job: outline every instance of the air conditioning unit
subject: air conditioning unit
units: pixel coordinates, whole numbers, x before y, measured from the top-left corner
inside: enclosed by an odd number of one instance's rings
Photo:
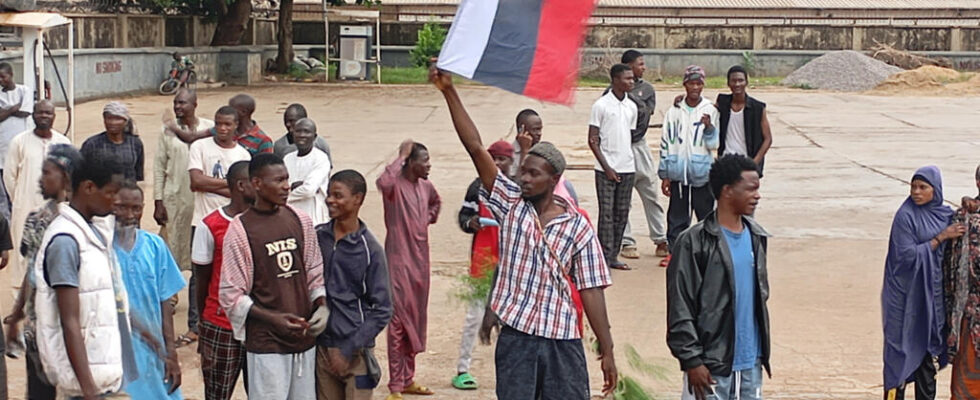
[[[339,58],[341,59],[337,74],[337,79],[356,80],[367,80],[371,79],[370,63],[364,62],[370,58],[373,33],[372,26],[347,25],[340,26],[340,51]]]

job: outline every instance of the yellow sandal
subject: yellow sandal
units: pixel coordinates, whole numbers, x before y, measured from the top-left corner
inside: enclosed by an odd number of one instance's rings
[[[402,390],[402,393],[406,394],[415,395],[434,395],[434,392],[428,388],[420,385],[416,382],[412,382],[410,385]]]

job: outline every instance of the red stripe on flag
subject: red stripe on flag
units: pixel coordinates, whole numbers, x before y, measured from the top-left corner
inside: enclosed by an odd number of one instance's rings
[[[583,43],[587,21],[595,6],[596,0],[543,0],[538,30],[537,44],[532,64],[523,95],[557,103],[570,104],[573,99],[573,91],[576,86],[580,61],[579,49]]]

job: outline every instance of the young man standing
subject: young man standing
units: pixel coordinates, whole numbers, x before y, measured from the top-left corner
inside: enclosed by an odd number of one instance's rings
[[[458,221],[461,229],[465,232],[473,235],[472,241],[469,273],[471,278],[480,280],[494,273],[499,259],[499,228],[496,223],[489,223],[493,216],[488,208],[480,200],[479,195],[482,182],[478,177],[471,184],[465,194],[463,205],[458,214]],[[486,299],[473,299],[468,306],[461,336],[460,352],[457,364],[457,374],[452,381],[453,387],[463,390],[471,390],[479,388],[477,381],[469,372],[473,351],[486,308]],[[491,144],[487,149],[499,171],[505,172],[510,171],[513,162],[514,148],[504,140]]]
[[[307,111],[302,104],[294,103],[286,107],[283,116],[284,124],[286,131],[285,135],[274,142],[274,154],[284,158],[287,154],[297,151],[297,147],[294,141],[293,130],[296,122],[301,119],[308,118]],[[323,137],[317,136],[313,145],[329,156],[331,155],[329,145]]]
[[[329,218],[326,201],[329,180],[332,167],[331,160],[327,154],[315,148],[314,140],[317,136],[315,123],[310,119],[304,118],[297,121],[293,129],[293,136],[297,151],[288,153],[283,159],[289,173],[291,190],[289,195],[288,204],[307,213],[313,220],[315,226],[327,222]]]
[[[629,213],[631,195],[635,173],[634,155],[631,145],[632,132],[637,127],[637,105],[627,96],[633,86],[633,73],[629,66],[622,64],[615,64],[610,70],[612,89],[593,104],[589,123],[588,140],[590,149],[596,158],[595,167],[595,177],[597,197],[599,205],[598,236],[602,246],[605,259],[610,268],[628,270],[629,266],[618,258]]]
[[[582,315],[583,309],[597,338],[604,380],[603,393],[608,395],[616,387],[617,375],[603,289],[611,284],[611,276],[602,256],[599,243],[588,221],[562,197],[553,194],[565,166],[564,156],[550,143],[542,142],[531,148],[522,164],[519,186],[498,169],[489,153],[483,147],[478,130],[465,110],[448,73],[431,68],[430,79],[445,97],[459,138],[477,168],[482,186],[480,197],[500,226],[500,261],[490,297],[490,311],[484,319],[492,319],[495,312],[504,326],[498,339],[495,356],[497,397],[501,399],[558,399],[585,400],[590,398],[589,380],[582,341]],[[536,282],[532,286],[521,282]]]
[[[273,153],[274,145],[270,137],[266,135],[252,118],[256,105],[255,99],[246,94],[239,94],[229,99],[229,105],[235,109],[238,117],[238,123],[235,140],[253,156],[260,153]]]
[[[250,397],[272,400],[315,400],[315,338],[325,329],[328,314],[325,298],[323,261],[311,219],[304,213],[286,205],[289,191],[288,173],[280,158],[272,154],[259,154],[249,162],[250,181],[255,192],[255,203],[231,222],[225,235],[219,292],[219,300],[231,323],[236,339],[244,341],[248,374],[248,393]]]
[[[45,200],[38,188],[38,184],[49,147],[56,144],[70,144],[71,142],[66,136],[52,129],[55,118],[55,107],[49,100],[42,100],[35,105],[33,115],[34,129],[20,133],[11,140],[3,169],[3,180],[10,196],[11,203],[17,203],[11,214],[10,224],[13,243],[21,243],[24,224],[29,213]],[[16,251],[12,258],[12,276],[15,280],[12,286],[16,286],[23,277],[28,266]]]
[[[665,212],[663,206],[658,202],[659,192],[659,179],[657,175],[657,169],[645,136],[647,132],[651,115],[655,112],[656,98],[654,87],[648,82],[642,79],[646,67],[643,55],[635,50],[628,50],[622,55],[621,62],[631,68],[634,76],[634,85],[629,95],[637,107],[637,123],[631,137],[631,145],[635,166],[634,187],[642,202],[650,238],[656,245],[656,257],[665,257],[668,253],[665,223]],[[631,225],[627,217],[621,255],[625,258],[639,258],[635,240],[631,232]]]
[[[194,194],[194,213],[191,220],[196,225],[208,214],[225,205],[230,194],[226,178],[227,171],[234,162],[250,160],[249,151],[235,143],[234,137],[237,125],[237,117],[236,110],[230,106],[222,106],[215,115],[215,135],[211,138],[196,141],[190,145],[187,168],[190,180],[190,187]],[[181,346],[197,341],[199,317],[196,312],[199,307],[195,302],[188,307],[188,332],[179,339]],[[189,287],[189,293],[197,293],[196,278],[192,272]]]
[[[133,398],[180,400],[181,373],[174,340],[173,309],[170,298],[187,286],[172,255],[161,237],[138,228],[144,206],[144,196],[141,188],[134,181],[125,181],[117,192],[115,207],[115,227],[113,245],[120,267],[128,298],[135,329],[132,335],[133,347],[140,377],[126,386],[124,390]]]
[[[541,141],[543,133],[543,121],[537,112],[531,109],[524,109],[518,113],[515,123],[516,123],[517,134],[515,140],[512,142],[514,157],[509,169],[504,171],[508,176],[513,178],[519,176],[519,166],[529,149]],[[555,190],[555,194],[569,200],[574,206],[578,206],[578,197],[575,189],[569,181],[562,177]]]
[[[414,381],[416,355],[424,351],[426,346],[427,312],[430,278],[428,225],[436,223],[441,205],[441,200],[434,186],[428,179],[430,169],[429,154],[425,146],[409,139],[400,144],[398,157],[388,165],[375,182],[382,195],[387,232],[385,249],[390,269],[394,310],[394,314],[387,331],[390,400],[402,399],[402,393],[427,395],[434,394],[431,390]]]
[[[716,101],[717,107],[720,114],[719,134],[720,136],[718,153],[722,155],[727,154],[739,154],[751,158],[759,167],[760,178],[762,176],[765,156],[772,144],[772,136],[766,110],[766,104],[746,94],[746,89],[748,82],[748,74],[742,66],[737,65],[730,68],[727,73],[727,82],[732,94],[719,94]]]
[[[33,111],[34,99],[34,94],[28,87],[15,83],[12,66],[3,61],[0,65],[0,102],[0,168],[6,164],[5,159],[8,153],[8,148],[11,141],[15,136],[30,129],[31,122],[28,118]],[[9,189],[0,187],[0,214],[10,222],[12,205],[8,196]],[[5,172],[1,169],[0,176]],[[0,179],[0,183],[6,183]]]
[[[703,68],[693,65],[686,68],[684,76],[684,85],[686,94],[682,102],[668,109],[664,120],[661,141],[658,175],[662,180],[661,185],[662,193],[670,198],[667,219],[668,226],[667,233],[668,244],[672,247],[679,234],[690,226],[692,210],[699,220],[704,220],[714,207],[714,199],[708,186],[708,174],[713,157],[712,151],[718,148],[719,143],[717,126],[719,114],[711,101],[701,96],[704,85],[705,73]],[[661,262],[661,266],[667,266],[670,260],[670,255]]]
[[[189,145],[178,138],[175,133],[164,125],[162,133],[159,139],[154,160],[154,208],[153,217],[156,223],[166,230],[166,241],[179,266],[183,270],[190,269],[190,261],[191,229],[187,228],[194,225],[194,193],[191,189],[190,180],[187,167],[189,163]],[[196,116],[197,96],[195,91],[181,88],[173,99],[173,109],[179,129],[196,130],[214,128],[214,121]]]
[[[318,242],[324,259],[324,275],[330,277],[326,286],[327,300],[331,313],[326,330],[318,337],[317,362],[317,399],[322,400],[369,400],[380,379],[380,369],[374,356],[375,339],[389,322],[392,314],[391,292],[385,252],[380,243],[358,217],[367,189],[364,177],[354,170],[343,170],[331,177],[327,201],[332,221],[317,227]]]
[[[254,202],[254,191],[249,180],[248,161],[238,161],[231,165],[226,176],[231,198],[230,204],[217,209],[203,218],[195,228],[192,249],[192,261],[194,265],[194,275],[198,280],[197,291],[190,294],[196,297],[196,303],[200,317],[200,340],[198,345],[204,381],[205,400],[230,400],[239,376],[246,364],[246,351],[241,342],[235,339],[231,323],[219,303],[219,287],[223,257],[223,245],[226,232],[234,217],[248,209]]]
[[[47,380],[57,387],[60,394],[94,400],[107,393],[115,392],[138,376],[130,333],[127,295],[112,246],[112,217],[101,221],[93,218],[111,215],[116,195],[124,175],[121,167],[109,159],[86,159],[72,174],[72,193],[70,203],[59,204],[59,216],[52,221],[44,235],[34,267],[37,286],[36,300],[38,347]]]
[[[673,245],[673,255],[667,271],[668,346],[685,374],[682,400],[714,398],[721,400],[737,399],[758,400],[762,398],[762,370],[770,371],[769,319],[766,303],[769,296],[766,263],[768,233],[751,218],[760,198],[759,190],[760,184],[757,166],[751,159],[738,155],[727,155],[717,160],[710,168],[710,188],[718,203],[717,209],[681,235]]]

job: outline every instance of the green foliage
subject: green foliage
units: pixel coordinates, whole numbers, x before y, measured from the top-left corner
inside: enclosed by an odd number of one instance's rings
[[[430,59],[434,57],[437,57],[446,38],[448,31],[444,27],[437,23],[429,22],[424,25],[422,29],[418,31],[417,42],[415,46],[410,52],[410,57],[412,64],[418,67],[427,67]]]
[[[474,304],[474,303],[487,300],[491,291],[494,268],[488,265],[488,268],[484,268],[485,274],[479,277],[473,277],[468,274],[464,275],[459,278],[459,286],[455,297],[466,304]]]
[[[744,51],[742,54],[743,61],[742,62],[742,67],[747,71],[750,76],[755,74],[756,68],[756,59],[754,54],[750,51]]]

